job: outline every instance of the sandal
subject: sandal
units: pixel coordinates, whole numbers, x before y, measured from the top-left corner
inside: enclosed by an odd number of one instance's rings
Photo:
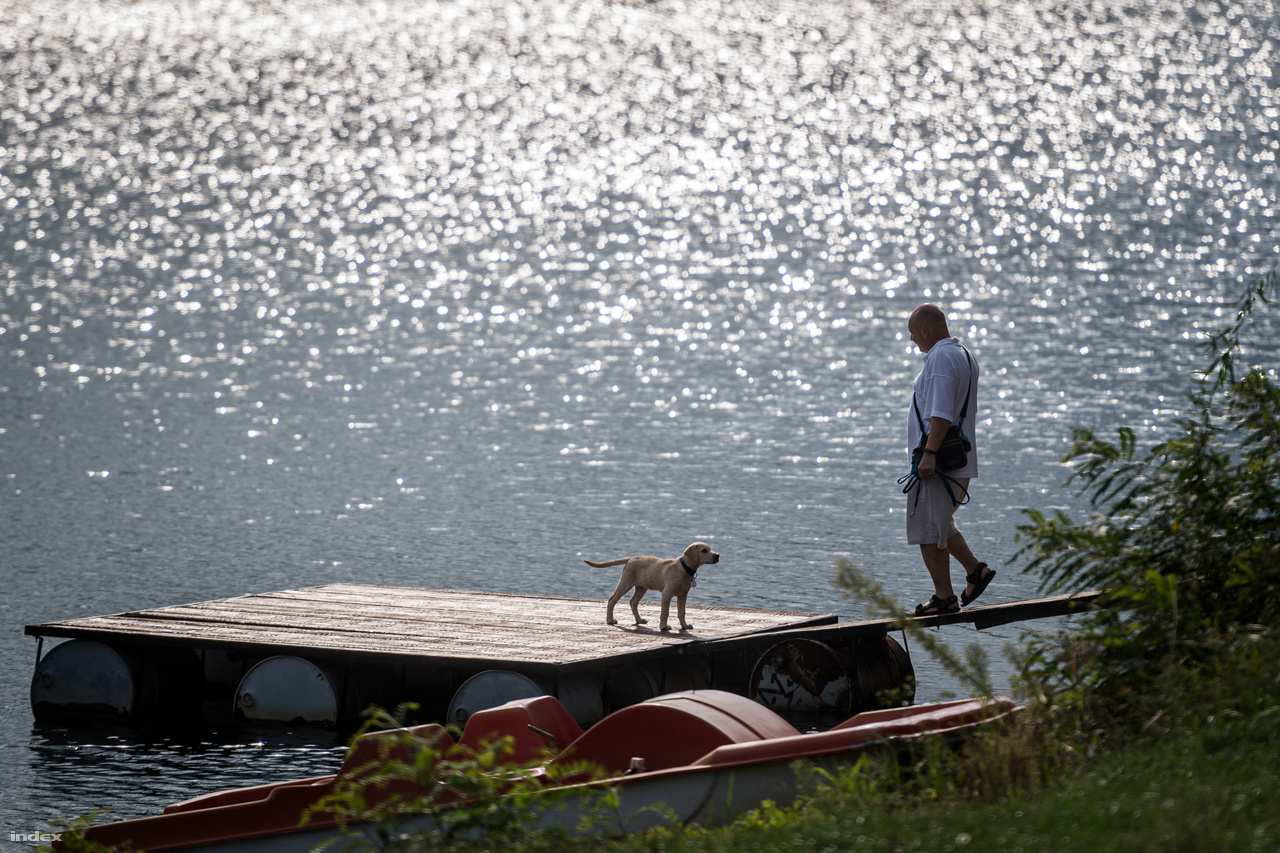
[[[917,605],[913,615],[917,617],[942,615],[958,613],[961,608],[955,595],[951,595],[945,598],[940,598],[936,595],[932,595],[928,603]]]
[[[997,574],[984,562],[979,562],[973,571],[966,576],[967,583],[973,585],[974,591],[971,596],[967,590],[961,592],[960,601],[963,606],[967,606],[977,599],[985,590]]]

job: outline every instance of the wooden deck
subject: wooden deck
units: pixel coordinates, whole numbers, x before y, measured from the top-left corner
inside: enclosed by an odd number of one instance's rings
[[[576,668],[618,658],[660,657],[680,652],[676,647],[778,631],[835,624],[835,615],[690,605],[686,610],[692,631],[658,631],[659,600],[653,592],[640,606],[649,625],[633,626],[625,600],[618,605],[619,626],[606,625],[604,600],[337,583],[329,585],[27,626],[24,633],[40,637],[75,638],[136,645],[159,645],[228,650],[246,654],[296,654],[328,658],[433,661],[448,665],[502,665],[532,670]]]
[[[95,713],[110,719],[141,718],[164,709],[190,714],[202,699],[234,685],[234,712],[256,721],[353,722],[366,705],[414,702],[429,719],[451,719],[481,702],[503,702],[516,682],[523,697],[531,681],[558,698],[583,726],[614,710],[673,690],[715,688],[750,696],[763,685],[789,702],[808,681],[792,678],[798,671],[815,684],[844,683],[846,705],[855,683],[863,705],[878,691],[902,686],[911,668],[885,637],[900,626],[889,618],[839,623],[835,615],[692,605],[686,611],[693,630],[657,631],[660,605],[656,596],[640,605],[649,625],[606,625],[604,600],[352,584],[343,583],[26,626],[25,633],[40,639],[32,691],[33,712],[51,719]],[[978,628],[1078,612],[1098,607],[1098,592],[966,608],[959,613],[913,620],[925,628],[968,622]],[[42,655],[45,637],[73,640]],[[824,691],[806,689],[821,707]],[[619,604],[618,618],[631,618],[626,604]]]

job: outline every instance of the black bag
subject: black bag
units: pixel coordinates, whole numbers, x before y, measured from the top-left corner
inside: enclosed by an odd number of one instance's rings
[[[971,449],[971,442],[961,431],[958,425],[953,424],[948,429],[936,454],[936,469],[945,473],[963,468],[967,465],[967,454]],[[927,436],[923,434],[919,444],[913,451],[913,470],[918,467],[919,462],[923,455]]]
[[[967,455],[972,447],[970,440],[960,429],[967,412],[971,394],[967,391],[958,422],[950,425],[936,454],[936,471],[947,472],[957,470],[967,465]],[[912,451],[913,471],[917,469],[928,438],[916,399],[913,394],[913,409],[920,427],[921,437],[917,447]],[[966,359],[971,360],[967,350],[965,349]]]

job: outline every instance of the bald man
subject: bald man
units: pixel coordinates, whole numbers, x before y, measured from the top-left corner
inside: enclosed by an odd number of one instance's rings
[[[966,494],[970,480],[978,475],[977,446],[975,435],[979,369],[977,361],[949,332],[946,315],[936,304],[919,304],[908,318],[909,337],[924,355],[922,369],[914,381],[912,405],[908,413],[908,449],[916,448],[925,435],[924,450],[916,469],[920,483],[908,493],[907,520],[908,543],[918,545],[935,590],[929,601],[916,607],[916,617],[958,612],[979,597],[996,574],[985,562],[978,561],[954,522],[954,513]],[[972,443],[965,466],[943,473],[936,469],[937,452],[951,424],[960,423],[962,432]],[[967,584],[959,598],[952,585],[950,561],[954,557],[964,569]]]

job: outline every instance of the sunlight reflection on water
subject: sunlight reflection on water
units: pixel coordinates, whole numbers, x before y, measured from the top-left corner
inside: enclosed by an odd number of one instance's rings
[[[895,478],[902,465],[904,392],[920,361],[902,330],[919,300],[943,302],[983,363],[984,461],[979,505],[965,510],[966,534],[1007,560],[1020,507],[1076,507],[1057,465],[1070,426],[1131,424],[1151,436],[1179,407],[1201,333],[1229,318],[1238,279],[1275,263],[1277,122],[1274,3],[816,3],[312,3],[303,10],[267,2],[58,3],[0,7],[0,334],[6,552],[20,555],[8,625],[340,580],[605,596],[611,579],[582,570],[577,557],[671,550],[705,537],[726,555],[724,573],[699,587],[704,603],[862,614],[830,584],[831,559],[849,553],[910,602],[927,595],[926,577],[903,542]],[[1035,586],[1010,567],[987,593],[998,600],[1029,596]],[[14,639],[5,676],[23,696],[29,652]],[[138,808],[188,788],[175,781]],[[980,638],[996,657],[1007,634]]]

